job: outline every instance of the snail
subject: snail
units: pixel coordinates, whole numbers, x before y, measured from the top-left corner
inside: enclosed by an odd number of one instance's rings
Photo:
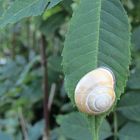
[[[101,114],[108,111],[111,108],[115,101],[115,97],[116,98],[114,89],[115,83],[115,78],[113,73],[109,68],[103,67],[101,67],[91,71],[81,78],[81,79],[78,83],[75,89],[75,101],[76,105],[80,111],[88,114],[95,115]]]

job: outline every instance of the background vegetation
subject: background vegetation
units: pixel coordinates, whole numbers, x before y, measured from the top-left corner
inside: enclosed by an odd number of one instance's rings
[[[43,102],[45,92],[49,96],[44,98],[48,101],[48,105],[44,104],[46,106],[45,111],[49,117],[49,123],[47,127],[49,134],[51,140],[91,140],[92,136],[88,130],[88,121],[84,119],[82,115],[74,108],[68,98],[64,88],[64,77],[61,64],[61,53],[63,48],[66,31],[74,9],[75,9],[78,3],[78,0],[73,1],[71,0],[65,0],[56,5],[59,1],[55,0],[47,5],[45,5],[43,0],[39,1],[36,0],[34,5],[30,5],[31,0],[26,0],[23,2],[19,0],[22,3],[17,3],[13,0],[0,0],[0,28],[1,26],[0,35],[0,140],[38,140],[42,139],[45,140],[46,137],[44,133],[45,122],[43,118]],[[122,96],[114,112],[110,114],[104,122],[101,128],[100,139],[105,140],[119,139],[122,140],[140,140],[140,72],[140,15],[140,0],[121,0],[127,12],[132,26],[132,44],[131,48],[132,52],[132,60],[130,70],[130,75],[125,92]],[[24,7],[18,14],[15,12]],[[7,24],[9,23],[15,23],[13,24]],[[35,7],[40,5],[40,7]]]

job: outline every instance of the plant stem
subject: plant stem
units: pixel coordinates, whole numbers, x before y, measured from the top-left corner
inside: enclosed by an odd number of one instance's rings
[[[118,129],[117,122],[117,114],[118,113],[114,112],[114,140],[117,140]]]
[[[55,95],[56,89],[56,84],[54,82],[51,86],[50,94],[48,95],[50,95],[48,101],[48,109],[50,113],[51,109],[53,101]]]
[[[41,51],[41,60],[43,72],[43,84],[44,100],[44,110],[45,126],[45,131],[47,139],[48,140],[49,138],[49,117],[48,102],[49,98],[48,79],[47,64],[46,49],[47,43],[46,39],[44,35],[42,35],[41,38],[41,43],[40,47]]]
[[[29,48],[29,52],[30,50],[31,44],[30,46],[31,42],[30,44],[31,40],[31,33],[30,26],[31,22],[30,24],[30,18],[28,18],[26,22],[27,26],[26,24],[27,28],[27,47]]]
[[[89,121],[90,119],[89,123],[90,122],[89,126],[90,124],[91,131],[93,138],[93,140],[99,140],[99,132],[100,124],[98,124],[98,118],[95,116],[89,116]]]
[[[23,134],[24,140],[29,140],[28,134],[27,130],[28,132],[25,120],[22,112],[22,108],[18,108],[18,112],[19,120],[21,127],[22,132]]]
[[[92,140],[98,140],[98,131],[96,123],[96,115],[94,118],[94,139]]]
[[[14,25],[14,31],[13,31],[11,45],[12,45],[11,50],[11,54],[13,61],[15,58],[15,53],[16,55],[15,51],[16,43],[16,39],[15,26],[17,25]]]

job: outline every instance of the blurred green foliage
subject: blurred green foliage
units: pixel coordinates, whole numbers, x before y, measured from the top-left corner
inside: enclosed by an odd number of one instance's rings
[[[47,65],[49,93],[54,92],[53,100],[51,105],[50,120],[50,134],[51,140],[80,140],[91,137],[88,130],[86,121],[80,113],[76,113],[68,98],[64,89],[64,84],[63,80],[64,76],[62,72],[61,61],[61,52],[62,52],[65,35],[73,10],[77,7],[78,0],[64,0],[54,7],[53,8],[53,3],[44,11],[43,15],[35,17],[30,17],[23,19],[15,24],[11,24],[0,30],[0,140],[22,140],[24,135],[23,124],[26,125],[26,131],[29,140],[40,140],[44,135],[43,105],[43,92],[42,87],[43,71],[41,66],[40,47],[41,36],[45,35],[47,44],[46,51],[48,64]],[[127,139],[128,140],[139,140],[140,136],[140,92],[140,18],[140,0],[121,0],[129,16],[132,27],[132,61],[130,71],[130,77],[125,92],[122,96],[120,101],[116,109],[104,122],[101,131],[100,137],[102,139],[112,140],[115,134],[113,129],[117,129],[117,137],[121,140]],[[0,14],[1,18],[6,15],[7,9],[15,0],[0,0]],[[11,22],[15,22],[24,17],[26,17],[27,12],[32,12],[28,15],[37,15],[34,11],[27,10],[23,8],[23,13],[20,13],[15,20],[9,15]],[[10,23],[5,19],[2,24]],[[58,3],[58,0],[54,0],[54,5]],[[41,14],[40,10],[37,14]],[[116,118],[114,120],[114,113]],[[113,124],[117,123],[117,126]]]

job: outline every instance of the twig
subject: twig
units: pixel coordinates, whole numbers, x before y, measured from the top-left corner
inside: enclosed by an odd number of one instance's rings
[[[44,100],[44,110],[45,126],[45,130],[47,138],[47,140],[49,139],[49,117],[48,102],[49,98],[48,85],[48,79],[47,68],[47,64],[46,49],[47,43],[46,39],[44,35],[42,35],[41,38],[41,43],[40,47],[41,55],[41,60],[43,72],[43,84]]]
[[[47,135],[46,137],[46,132],[44,131],[43,135],[42,140],[48,140]]]
[[[15,51],[16,43],[16,39],[15,26],[17,25],[14,25],[14,32],[13,30],[11,45],[12,43],[11,52],[12,58],[14,61],[15,57]]]
[[[118,129],[117,120],[117,113],[115,111],[113,115],[114,115],[114,140],[117,140]]]
[[[18,112],[19,120],[21,127],[22,132],[24,139],[25,140],[29,140],[27,129],[25,120],[21,109],[19,107]]]
[[[51,108],[53,101],[56,89],[56,84],[54,82],[51,86],[50,94],[48,102],[48,107],[49,113],[51,110]]]

